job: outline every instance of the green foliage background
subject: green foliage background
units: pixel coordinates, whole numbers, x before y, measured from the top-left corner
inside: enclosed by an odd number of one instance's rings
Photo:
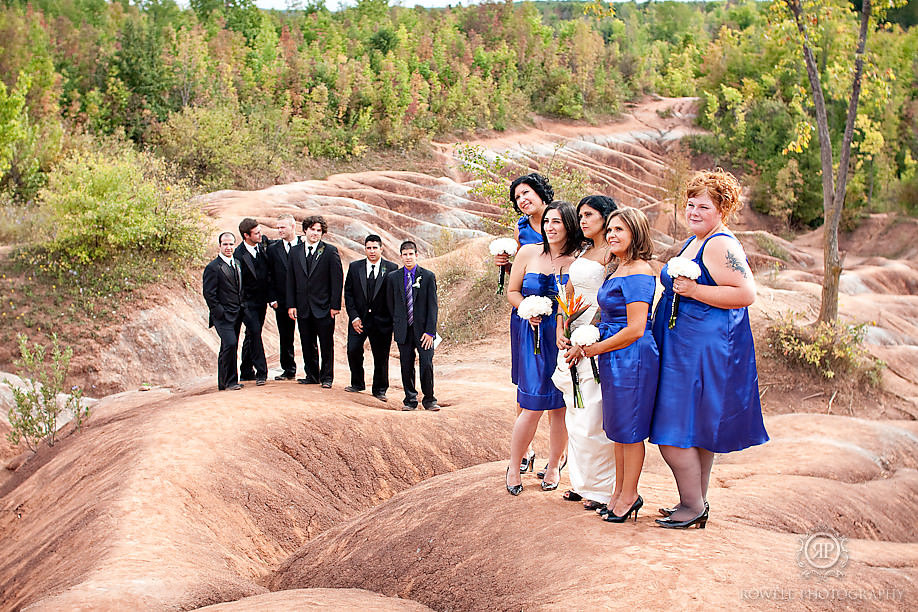
[[[700,96],[699,122],[711,135],[693,140],[695,150],[745,173],[756,207],[793,225],[817,225],[822,221],[818,147],[807,141],[808,102],[805,73],[776,3],[745,1],[726,3],[651,2],[608,5],[600,2],[496,2],[443,9],[389,7],[387,0],[358,0],[355,6],[332,13],[316,0],[289,11],[261,11],[249,0],[194,0],[184,10],[172,0],[0,0],[0,204],[5,210],[75,212],[58,191],[76,174],[73,160],[89,159],[101,141],[121,143],[122,153],[106,158],[106,172],[148,173],[149,154],[166,160],[175,173],[204,189],[261,187],[293,174],[310,158],[352,158],[374,148],[406,149],[432,138],[525,125],[534,112],[590,122],[612,117],[643,95]],[[848,200],[850,211],[916,207],[918,185],[918,33],[913,2],[891,14],[892,23],[871,34],[862,108],[857,130]],[[833,134],[842,132],[855,16],[848,3],[825,0],[814,42],[828,88]],[[135,214],[123,192],[112,190],[100,207]],[[64,248],[60,232],[54,232],[47,246]],[[127,245],[120,238],[109,243],[114,250]],[[159,249],[169,241],[143,239]]]

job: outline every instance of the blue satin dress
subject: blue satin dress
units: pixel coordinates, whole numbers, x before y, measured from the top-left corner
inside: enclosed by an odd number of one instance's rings
[[[649,435],[656,394],[659,366],[659,355],[650,326],[650,306],[653,302],[656,283],[653,275],[635,274],[622,277],[614,277],[607,279],[598,292],[597,301],[601,310],[601,321],[599,327],[602,341],[607,339],[627,326],[627,303],[644,302],[648,304],[648,318],[643,336],[626,347],[600,354],[598,358],[602,395],[603,417],[603,428],[608,438],[618,443],[634,443],[644,441]]]
[[[650,438],[654,444],[688,448],[696,447],[719,453],[736,451],[768,441],[761,410],[754,346],[747,308],[721,309],[681,295],[674,329],[668,327],[673,300],[672,280],[665,265],[661,273],[661,282],[665,289],[654,316],[653,334],[660,352],[660,374]],[[706,239],[693,260],[702,268],[697,284],[717,286],[702,260]],[[693,241],[693,237],[684,244],[682,251]],[[734,240],[729,234],[719,233],[712,236],[727,236]]]
[[[516,308],[512,308],[510,319],[511,362],[511,379],[514,384],[518,384],[518,366],[517,357],[518,353],[516,343],[519,335],[519,331],[522,321],[517,314]],[[519,240],[520,246],[531,244],[538,244],[543,242],[542,235],[530,226],[528,215],[522,215],[518,221],[517,225],[519,232]]]
[[[517,317],[521,324],[517,327],[517,340],[516,344],[518,369],[518,380],[517,401],[523,409],[538,411],[557,409],[565,406],[562,392],[552,383],[552,375],[556,367],[558,351],[556,337],[557,315],[557,301],[552,299],[552,316],[543,316],[539,327],[540,341],[540,354],[534,354],[535,340],[535,332],[527,321]],[[526,273],[523,280],[522,293],[524,297],[535,295],[553,298],[558,295],[558,279],[550,274]],[[567,283],[567,275],[563,275],[560,280],[562,285]]]

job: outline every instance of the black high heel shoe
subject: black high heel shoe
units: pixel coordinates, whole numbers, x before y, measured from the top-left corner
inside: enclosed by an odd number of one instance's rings
[[[544,479],[545,474],[548,468],[548,463],[544,468],[536,473],[536,476],[540,479]],[[559,475],[567,463],[567,459],[566,455],[564,459],[559,467]]]
[[[669,517],[678,510],[678,506],[670,508],[659,508],[658,511],[663,517]],[[708,501],[705,501],[705,509],[709,509]]]
[[[529,451],[526,456],[522,458],[520,466],[520,473],[522,474],[528,471],[532,472],[534,468],[534,463],[536,456],[535,451]]]
[[[620,516],[615,514],[610,507],[608,512],[603,518],[604,521],[614,523],[624,523],[629,519],[632,513],[634,513],[634,521],[636,522],[639,510],[643,506],[644,502],[640,494],[637,499],[625,514]]]
[[[706,506],[703,512],[694,518],[684,521],[675,521],[670,518],[666,519],[656,519],[656,522],[662,527],[672,529],[686,529],[690,527],[695,526],[700,529],[704,529],[709,516],[709,508]]]
[[[557,489],[560,483],[561,477],[560,479],[561,473],[559,467],[559,472],[558,481],[553,483],[549,483],[544,480],[544,477],[540,484],[543,491],[553,491]],[[546,471],[548,469],[546,465]]]
[[[505,478],[505,485],[507,490],[511,495],[518,496],[522,492],[523,488],[522,482],[518,485],[512,485],[507,484],[506,479],[509,475],[509,468],[508,466]]]

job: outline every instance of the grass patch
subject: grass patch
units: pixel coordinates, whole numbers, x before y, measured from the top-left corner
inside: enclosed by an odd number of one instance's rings
[[[881,380],[881,374],[886,363],[872,356],[863,345],[868,324],[820,323],[813,325],[801,325],[797,313],[789,313],[767,329],[768,344],[778,357],[782,357],[790,365],[800,367],[821,379],[850,383],[856,386],[879,387]]]
[[[34,341],[49,342],[55,332],[73,346],[83,349],[93,342],[104,343],[110,340],[130,314],[129,304],[139,298],[142,287],[167,281],[175,284],[192,282],[185,274],[186,266],[195,264],[177,255],[152,254],[141,251],[120,252],[105,259],[85,264],[52,256],[47,251],[32,248],[19,250],[0,262],[0,293],[3,297],[0,307],[0,344],[10,347],[17,344],[17,333],[27,333]]]
[[[770,236],[764,232],[754,232],[754,239],[758,247],[770,256],[785,262],[790,261],[790,253]]]
[[[465,343],[482,339],[490,335],[496,325],[509,317],[510,308],[504,295],[497,295],[497,273],[496,268],[480,271],[459,260],[442,271],[438,277],[440,306],[440,317],[439,326],[441,336],[451,343]]]

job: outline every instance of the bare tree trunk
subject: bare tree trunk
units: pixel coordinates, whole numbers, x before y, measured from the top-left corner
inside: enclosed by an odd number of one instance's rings
[[[820,311],[817,321],[822,322],[833,322],[837,319],[838,307],[839,278],[842,270],[842,263],[838,248],[838,230],[845,197],[853,132],[861,88],[864,54],[872,5],[872,0],[863,0],[859,36],[855,62],[855,70],[841,150],[837,179],[833,182],[833,154],[824,97],[817,66],[809,41],[800,0],[784,0],[803,39],[803,50],[804,60],[813,95],[820,146],[824,211],[824,276]]]

